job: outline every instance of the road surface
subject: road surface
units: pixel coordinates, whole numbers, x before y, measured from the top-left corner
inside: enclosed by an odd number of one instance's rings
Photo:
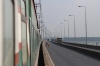
[[[53,62],[54,62],[55,66],[100,66],[100,61],[98,60],[96,60],[88,56],[84,55],[82,55],[82,54],[69,49],[56,45],[52,43],[50,44],[50,48],[47,47],[47,49],[50,55]]]

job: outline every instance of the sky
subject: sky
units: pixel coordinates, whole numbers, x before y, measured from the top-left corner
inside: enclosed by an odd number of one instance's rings
[[[74,17],[68,15],[75,15],[76,32],[76,37],[85,37],[86,33],[85,35],[85,9],[84,7],[80,7],[80,8],[77,6],[86,6],[86,10],[87,24],[87,36],[90,37],[100,37],[100,28],[99,30],[100,26],[100,0],[41,0],[42,4],[42,7],[43,17],[46,27],[53,33],[56,27],[59,27],[57,26],[61,24],[59,23],[64,23],[65,25],[65,31],[66,29],[65,34],[66,32],[65,36],[68,36],[68,22],[63,20],[69,20],[69,35],[70,37],[74,37]],[[62,24],[62,33],[64,36],[64,28]],[[58,34],[58,32],[56,29],[55,33]],[[38,2],[37,0],[34,2]]]

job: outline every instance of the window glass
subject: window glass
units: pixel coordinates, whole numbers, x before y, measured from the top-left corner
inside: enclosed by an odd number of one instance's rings
[[[14,43],[13,45],[14,41],[13,43],[14,40],[13,35],[13,22],[14,24],[13,19],[13,4],[11,0],[4,0],[4,48],[3,52],[5,53],[3,53],[4,57],[3,55],[4,59],[3,57],[4,61],[3,59],[4,66],[14,66],[13,63],[14,59],[13,61],[13,54],[14,56],[13,49]],[[10,18],[9,16],[10,14]]]
[[[24,16],[25,14],[25,4],[24,0],[21,0],[21,12]]]
[[[27,60],[27,52],[26,39],[26,23],[22,21],[22,31],[21,29],[22,33],[21,31],[22,35],[22,59],[23,57],[22,61],[23,59],[23,64],[26,64]]]

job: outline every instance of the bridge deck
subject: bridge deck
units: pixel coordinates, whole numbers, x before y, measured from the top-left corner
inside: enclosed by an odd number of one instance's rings
[[[55,44],[51,43],[50,46],[50,48],[47,48],[48,51],[55,65],[56,66],[100,66],[100,61],[94,59],[89,56],[84,55],[80,53],[76,52],[66,48],[59,46]]]

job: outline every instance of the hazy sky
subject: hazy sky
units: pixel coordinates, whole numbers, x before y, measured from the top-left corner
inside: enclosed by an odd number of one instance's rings
[[[42,10],[45,24],[48,29],[52,32],[53,32],[56,27],[61,23],[64,23],[66,27],[66,37],[68,33],[67,31],[69,30],[67,30],[68,26],[67,27],[68,23],[68,22],[64,22],[64,20],[69,20],[69,27],[70,29],[69,28],[70,37],[73,37],[74,35],[74,17],[68,15],[75,15],[76,29],[76,36],[79,37],[84,37],[85,35],[85,8],[81,7],[82,8],[77,7],[80,5],[81,6],[86,6],[87,12],[87,23],[88,33],[88,37],[100,37],[100,28],[99,30],[100,26],[100,0],[41,0],[42,2]],[[63,30],[63,27],[62,28]]]

